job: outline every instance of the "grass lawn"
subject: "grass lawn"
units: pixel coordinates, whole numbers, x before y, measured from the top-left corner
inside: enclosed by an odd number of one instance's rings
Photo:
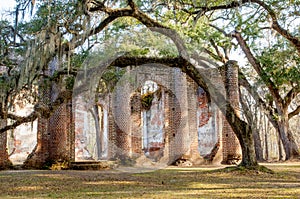
[[[148,198],[183,198],[187,199],[192,198],[300,198],[300,162],[293,163],[271,164],[264,165],[276,172],[273,174],[251,171],[237,171],[217,170],[213,167],[189,168],[181,168],[171,167],[164,169],[151,172],[141,173],[126,173],[114,170],[100,171],[51,171],[45,170],[41,171],[29,170],[0,171],[0,198]]]

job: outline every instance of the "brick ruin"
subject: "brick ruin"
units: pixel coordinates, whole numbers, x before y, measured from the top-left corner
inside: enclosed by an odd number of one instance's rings
[[[52,163],[65,161],[102,160],[118,160],[125,164],[129,163],[142,166],[150,163],[177,164],[186,161],[192,165],[221,163],[226,164],[236,163],[241,157],[241,150],[237,139],[221,112],[214,103],[209,101],[205,91],[201,88],[189,77],[177,69],[171,69],[160,65],[150,66],[145,65],[137,67],[128,67],[125,73],[115,87],[114,91],[104,96],[100,96],[97,101],[91,104],[90,100],[83,96],[74,96],[72,100],[64,103],[48,118],[38,117],[36,128],[36,142],[32,142],[26,149],[27,156],[23,166],[30,168],[41,168]],[[231,100],[237,110],[239,105],[237,68],[232,67],[224,70],[226,78],[222,80],[229,83],[228,92]],[[12,156],[25,151],[19,146],[24,142],[12,140],[14,146],[20,150],[7,149],[7,134],[2,134],[0,138],[0,168],[6,166],[10,162],[8,153]],[[43,99],[53,101],[61,88],[60,84],[52,86],[50,90],[43,93]],[[22,133],[22,129],[15,132]]]

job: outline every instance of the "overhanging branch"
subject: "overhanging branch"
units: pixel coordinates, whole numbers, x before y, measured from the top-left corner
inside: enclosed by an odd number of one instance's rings
[[[271,19],[272,23],[272,28],[278,33],[285,38],[295,46],[297,50],[298,54],[300,54],[300,38],[291,34],[287,29],[285,29],[279,24],[277,14],[266,2],[259,0],[242,0],[240,1],[233,1],[229,3],[221,5],[207,7],[209,6],[194,7],[199,10],[197,10],[191,12],[187,10],[183,10],[191,14],[195,14],[193,15],[201,16],[205,14],[207,12],[218,10],[222,10],[235,8],[246,4],[253,3],[258,5],[262,7],[267,12]]]
[[[289,106],[293,99],[299,94],[300,90],[300,86],[296,86],[298,87],[293,87],[287,94],[284,98],[284,107],[282,108],[287,109],[288,109]]]
[[[17,119],[17,121],[15,121],[15,122],[0,129],[0,134],[12,129],[14,129],[20,125],[25,123],[32,122],[37,119],[39,114],[35,111],[30,114],[30,115],[25,117],[13,116],[10,114],[9,117],[15,119]]]
[[[295,116],[299,114],[300,112],[300,104],[296,109],[288,114],[288,119],[290,119]]]
[[[268,88],[270,93],[274,96],[275,100],[276,100],[277,104],[283,104],[283,101],[279,93],[279,91],[277,87],[275,85],[270,78],[263,78],[267,76],[265,72],[258,61],[253,54],[250,49],[246,42],[242,36],[239,32],[236,31],[231,35],[235,37],[246,56],[248,60],[258,74],[262,79]]]
[[[32,113],[27,116],[23,117],[11,114],[7,114],[6,117],[15,121],[11,124],[4,127],[0,129],[0,134],[12,129],[14,129],[20,125],[25,123],[32,122],[38,118],[40,116],[42,116],[44,118],[48,118],[56,111],[59,106],[71,99],[72,95],[72,92],[70,91],[64,91],[60,93],[59,94],[55,101],[53,102],[49,105],[45,105],[37,104],[34,109],[35,109]],[[2,117],[3,113],[1,113],[1,115]]]

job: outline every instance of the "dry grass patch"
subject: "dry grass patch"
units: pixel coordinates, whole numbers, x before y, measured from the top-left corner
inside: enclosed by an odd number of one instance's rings
[[[237,170],[233,171],[229,170],[215,170],[211,168],[177,168],[173,167],[152,172],[135,174],[116,171],[4,171],[0,172],[0,198],[177,198],[271,198],[299,198],[300,194],[300,163],[295,163],[291,164],[266,164],[267,167],[275,171],[274,174],[252,171]]]

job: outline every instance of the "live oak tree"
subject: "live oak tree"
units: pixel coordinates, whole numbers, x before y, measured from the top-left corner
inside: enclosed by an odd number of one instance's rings
[[[299,95],[300,89],[299,84],[300,70],[299,63],[300,57],[299,18],[299,13],[300,1],[294,1],[284,2],[274,1],[244,0],[246,1],[209,2],[196,4],[191,4],[183,9],[197,20],[202,17],[206,18],[208,27],[213,31],[212,36],[206,36],[203,38],[209,38],[210,44],[207,49],[212,56],[224,62],[229,59],[229,52],[236,48],[242,51],[247,63],[247,68],[255,72],[253,76],[244,69],[240,69],[240,85],[246,89],[267,116],[272,124],[279,133],[285,152],[285,159],[290,159],[295,157],[299,157],[299,146],[296,142],[293,134],[289,128],[289,119],[299,114],[300,110],[300,105],[292,107],[292,102],[296,100]]]
[[[249,92],[245,95],[251,95],[264,114],[268,117],[270,122],[279,133],[280,138],[283,144],[285,153],[285,160],[299,156],[299,147],[296,142],[293,133],[289,128],[289,119],[298,115],[300,111],[300,104],[291,106],[296,101],[299,96],[299,5],[299,1],[291,1],[287,2],[250,0],[240,1],[165,1],[161,0],[158,5],[163,6],[170,12],[162,17],[165,21],[172,20],[174,27],[188,37],[193,45],[201,43],[202,50],[206,52],[215,60],[225,63],[232,57],[232,53],[238,51],[243,52],[238,55],[246,62],[246,66],[240,67],[240,73],[239,82],[241,87],[245,88]],[[245,113],[249,122],[253,121],[253,114]],[[283,158],[281,153],[279,159]]]

